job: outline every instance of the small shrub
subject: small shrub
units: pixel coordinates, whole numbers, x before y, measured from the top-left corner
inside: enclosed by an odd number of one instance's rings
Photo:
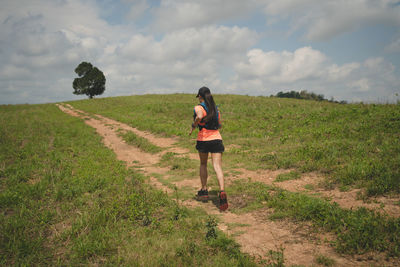
[[[275,267],[284,267],[284,249],[281,245],[276,251],[270,249],[267,255],[267,262],[268,266]]]
[[[322,265],[328,267],[334,266],[335,264],[335,260],[332,259],[326,256],[322,255],[318,255],[316,259],[317,264]]]
[[[206,239],[208,240],[212,239],[216,239],[217,237],[217,233],[216,228],[218,224],[217,223],[215,218],[211,217],[210,216],[206,224],[207,231],[206,235]]]

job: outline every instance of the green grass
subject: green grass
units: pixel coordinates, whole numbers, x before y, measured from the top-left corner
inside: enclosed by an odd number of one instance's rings
[[[146,152],[150,153],[155,154],[162,151],[163,149],[155,145],[150,142],[145,138],[139,136],[132,132],[128,131],[120,131],[118,136],[121,136],[125,142],[129,144],[137,147]]]
[[[149,187],[143,181],[147,178],[133,168],[128,170],[109,149],[105,148],[96,132],[81,120],[64,114],[53,105],[0,106],[0,265],[127,265],[142,266],[155,265],[190,266],[194,265],[207,266],[251,266],[255,264],[247,255],[240,253],[238,245],[219,231],[202,209],[187,210],[165,194]],[[364,187],[368,196],[390,193],[398,194],[400,190],[400,105],[373,105],[353,104],[349,105],[289,99],[224,95],[216,95],[215,99],[223,116],[222,133],[227,150],[224,154],[223,165],[224,172],[235,174],[234,168],[263,169],[294,168],[292,172],[279,176],[278,180],[297,179],[303,172],[316,171],[328,176],[328,186],[338,183],[340,188],[347,190],[354,186]],[[319,198],[280,190],[275,187],[247,181],[238,181],[226,188],[231,200],[241,198],[240,207],[233,207],[232,211],[241,213],[267,207],[275,209],[271,219],[290,218],[298,222],[312,222],[316,228],[336,234],[334,245],[338,252],[353,254],[384,251],[389,256],[400,257],[400,221],[365,209],[346,210]],[[70,102],[76,108],[115,119],[140,129],[167,136],[179,136],[181,146],[190,148],[194,152],[194,137],[187,136],[196,99],[191,95],[152,95],[95,99]],[[198,175],[198,162],[172,153],[165,153],[159,165],[171,167],[170,176],[175,181]],[[283,251],[271,252],[269,264],[284,264]],[[136,136],[125,136],[126,141],[132,137],[135,146],[152,153],[151,143],[139,145]],[[182,188],[176,192],[181,200],[194,195],[191,188]],[[171,181],[156,177],[172,188]],[[216,185],[216,179],[210,179],[210,185]],[[321,257],[321,264],[331,264]],[[208,173],[214,174],[211,166]]]
[[[337,251],[341,253],[352,254],[362,254],[370,251],[381,252],[386,252],[389,256],[400,257],[400,218],[393,218],[370,211],[364,208],[359,208],[355,210],[341,209],[337,203],[331,203],[325,200],[319,198],[286,191],[260,183],[252,183],[242,180],[237,180],[226,190],[232,199],[240,195],[242,203],[247,201],[246,209],[257,209],[261,206],[266,206],[274,209],[274,213],[270,219],[275,219],[290,218],[298,222],[305,221],[312,222],[315,227],[334,233],[337,238],[334,244]]]
[[[291,180],[299,179],[301,176],[301,174],[295,171],[291,171],[291,172],[279,174],[275,180],[275,182],[281,182]]]
[[[237,244],[218,231],[212,242],[206,238],[208,216],[202,210],[189,210],[181,206],[164,193],[153,189],[143,182],[147,178],[133,169],[127,169],[123,162],[118,161],[114,153],[105,147],[94,129],[88,126],[81,120],[62,113],[55,105],[20,105],[16,106],[0,106],[0,266],[55,266],[59,265],[72,266],[88,265],[157,266],[212,266],[254,266],[255,264],[250,257],[240,252]]]
[[[304,185],[304,188],[308,190],[314,190],[315,188],[316,187],[312,184],[308,184]]]
[[[326,186],[331,187],[336,183],[341,188],[348,190],[353,186],[365,188],[365,197],[389,193],[400,194],[400,105],[351,104],[343,105],[333,103],[288,99],[226,95],[215,95],[214,97],[222,113],[223,125],[221,132],[227,149],[224,155],[224,171],[240,167],[252,170],[265,169],[293,168],[292,172],[279,176],[278,181],[296,179],[304,172],[316,171],[327,177]],[[337,237],[334,245],[338,252],[352,254],[384,251],[390,256],[399,257],[399,219],[392,218],[364,209],[346,210],[317,197],[313,197],[298,193],[292,193],[259,183],[246,182],[235,182],[226,189],[233,202],[232,211],[242,213],[267,207],[275,209],[271,219],[291,218],[296,221],[311,221],[316,228],[334,233]],[[180,136],[180,146],[188,147],[194,152],[194,139],[187,136],[195,99],[189,95],[154,95],[122,97],[71,102],[73,106],[90,112],[102,114],[141,129],[168,136]],[[176,155],[166,154],[163,165],[175,166],[174,172],[192,169],[189,162],[180,162]],[[236,208],[234,202],[235,196],[242,199]],[[306,185],[306,189],[313,190],[313,185]]]
[[[327,176],[330,182],[345,185],[356,185],[365,188],[368,196],[379,195],[391,192],[400,193],[400,105],[390,104],[381,105],[371,104],[337,104],[324,101],[315,101],[277,98],[228,95],[214,95],[215,100],[222,114],[223,126],[221,130],[225,145],[236,145],[232,149],[228,149],[224,155],[224,163],[230,167],[243,167],[249,169],[264,169],[293,168],[301,172],[317,171]],[[141,129],[168,136],[178,136],[182,139],[180,145],[191,148],[194,153],[194,140],[187,136],[192,117],[193,107],[198,102],[192,95],[177,94],[173,95],[152,95],[106,98],[69,102],[73,106],[89,112],[101,114]]]
[[[177,170],[181,172],[182,173],[186,173],[187,171],[198,167],[198,162],[189,158],[185,156],[184,157],[178,156],[178,154],[171,152],[166,152],[161,158],[160,162],[160,166],[164,166],[165,167],[167,166],[171,168],[171,170]],[[192,174],[191,171],[190,174]]]

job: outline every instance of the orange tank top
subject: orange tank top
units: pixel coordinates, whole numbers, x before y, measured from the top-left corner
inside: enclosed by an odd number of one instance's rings
[[[203,128],[198,132],[197,141],[205,141],[218,140],[222,140],[222,136],[220,134],[219,130],[211,130],[204,128]],[[202,106],[198,105],[194,108],[196,112],[196,113],[201,110],[202,113],[204,118],[207,114],[205,110]],[[221,116],[219,112],[218,117],[219,115],[219,120],[221,120]]]

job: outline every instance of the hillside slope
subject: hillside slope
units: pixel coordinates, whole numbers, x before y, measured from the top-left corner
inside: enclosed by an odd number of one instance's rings
[[[215,100],[222,114],[223,120],[222,132],[225,144],[232,147],[225,155],[225,160],[229,165],[253,170],[264,169],[294,168],[300,172],[318,171],[328,178],[328,183],[339,184],[345,189],[353,186],[365,188],[365,197],[400,192],[400,105],[350,104],[343,105],[334,103],[305,100],[229,95],[215,95]],[[107,98],[70,102],[75,107],[86,111],[103,115],[128,124],[139,129],[170,136],[179,136],[182,140],[181,145],[190,148],[193,144],[187,134],[192,118],[193,106],[197,104],[197,99],[192,95],[176,94],[178,95],[151,95]]]
[[[0,149],[1,264],[52,265],[106,264],[117,265],[242,266],[283,264],[292,265],[378,265],[395,266],[400,264],[400,199],[399,195],[400,105],[344,105],[313,101],[226,95],[214,95],[223,117],[222,133],[226,149],[223,162],[230,207],[228,212],[219,213],[215,204],[216,184],[215,175],[210,167],[211,202],[206,203],[196,202],[193,197],[199,186],[197,154],[194,148],[195,136],[187,137],[196,100],[193,95],[152,95],[94,99],[51,105],[1,106]]]

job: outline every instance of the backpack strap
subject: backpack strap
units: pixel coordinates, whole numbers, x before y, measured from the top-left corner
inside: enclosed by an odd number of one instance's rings
[[[220,128],[219,115],[219,111],[217,106],[216,105],[216,109],[215,120],[217,125],[210,125],[210,122],[205,123],[205,125],[202,125],[198,124],[199,130],[202,130],[204,128],[211,130],[216,130]],[[201,102],[199,105],[203,107],[206,112],[207,114],[208,112],[208,108],[205,102]],[[202,118],[201,122],[204,123],[203,119]],[[196,115],[195,113],[194,117],[194,119]]]
[[[206,102],[200,102],[202,103],[198,104],[198,106],[202,106],[206,112],[207,113],[208,113],[208,109],[205,103]],[[194,110],[193,119],[195,119],[197,115],[195,109]]]
[[[201,106],[205,109],[206,113],[208,113],[208,108],[206,104],[204,103],[206,102],[201,102],[200,105]]]

